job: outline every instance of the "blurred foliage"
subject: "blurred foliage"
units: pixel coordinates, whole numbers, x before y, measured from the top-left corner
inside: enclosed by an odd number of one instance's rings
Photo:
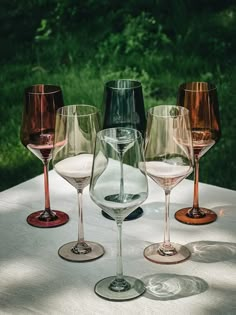
[[[79,1],[71,0],[36,0],[12,1],[2,0],[0,6],[0,41],[1,47],[0,54],[1,114],[0,118],[1,146],[0,159],[1,189],[5,189],[43,172],[42,166],[39,160],[21,145],[19,135],[24,87],[38,83],[55,83],[62,86],[66,104],[84,103],[93,104],[99,107],[102,101],[103,85],[106,80],[125,78],[132,78],[142,81],[146,108],[160,104],[175,104],[178,85],[185,81],[210,81],[216,84],[218,89],[222,127],[222,137],[219,143],[215,146],[202,158],[200,166],[200,181],[230,188],[236,190],[236,164],[233,159],[236,154],[236,141],[235,137],[236,123],[234,119],[236,98],[235,91],[236,74],[235,55],[236,3],[232,0],[193,1],[189,0],[131,0],[124,2],[116,0],[83,0]]]

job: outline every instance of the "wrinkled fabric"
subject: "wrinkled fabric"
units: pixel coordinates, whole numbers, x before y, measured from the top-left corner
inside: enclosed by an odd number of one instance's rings
[[[136,277],[144,281],[147,287],[146,294],[134,300],[120,303],[103,300],[94,293],[94,286],[99,279],[116,274],[116,242],[117,232],[115,223],[102,217],[100,208],[90,200],[88,187],[85,188],[83,202],[85,239],[98,242],[104,246],[106,252],[104,256],[97,260],[85,263],[73,263],[61,259],[57,253],[59,246],[77,239],[78,217],[76,190],[53,171],[49,171],[51,207],[68,213],[70,219],[68,223],[60,227],[48,229],[35,228],[27,224],[26,219],[29,214],[44,207],[43,174],[28,181],[0,193],[0,314],[15,314],[19,315],[36,314],[58,315],[63,314],[100,315],[163,315],[167,314],[182,315],[236,314],[236,191],[199,183],[200,205],[213,209],[218,215],[217,221],[205,226],[190,226],[180,223],[174,219],[174,212],[181,208],[192,204],[193,192],[193,182],[186,179],[172,190],[170,200],[170,229],[171,241],[187,245],[192,252],[192,256],[188,261],[174,265],[161,265],[150,262],[144,258],[143,251],[146,246],[163,240],[164,212],[164,191],[149,179],[149,197],[142,206],[144,213],[142,217],[133,221],[123,222],[123,252],[124,274]]]

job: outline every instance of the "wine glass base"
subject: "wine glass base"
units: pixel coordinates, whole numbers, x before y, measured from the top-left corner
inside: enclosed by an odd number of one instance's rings
[[[124,276],[124,279],[130,284],[130,288],[128,290],[119,292],[111,290],[109,287],[112,281],[113,281],[117,278],[115,276],[111,276],[103,279],[98,282],[95,286],[94,290],[97,295],[107,300],[114,301],[125,301],[134,299],[142,295],[145,291],[145,287],[144,283],[140,280],[133,277],[128,276]]]
[[[204,208],[200,208],[203,213],[204,211],[205,215],[202,217],[197,217],[195,218],[188,216],[188,211],[192,209],[190,208],[185,208],[178,210],[175,214],[175,216],[176,220],[182,223],[192,225],[202,225],[211,223],[217,220],[217,215],[214,211]]]
[[[31,214],[27,217],[27,223],[31,225],[32,226],[40,228],[50,228],[57,227],[63,225],[67,223],[69,219],[69,216],[65,213],[61,211],[56,210],[52,210],[56,217],[51,220],[46,221],[42,220],[39,219],[41,214],[43,213],[43,210],[39,211],[38,211]]]
[[[143,253],[145,258],[152,262],[160,264],[175,264],[186,261],[191,255],[191,252],[185,246],[175,243],[171,243],[171,245],[175,248],[176,252],[175,254],[171,255],[164,255],[160,254],[158,250],[162,245],[164,243],[155,243],[145,248],[144,253]]]
[[[125,221],[129,221],[134,220],[139,218],[143,215],[143,211],[141,207],[139,207],[136,209],[127,216],[124,220]],[[111,220],[115,220],[110,216],[106,213],[106,212],[102,210],[102,215],[106,218]]]
[[[94,242],[86,241],[86,243],[91,249],[92,250],[88,253],[84,254],[78,254],[73,252],[72,249],[78,242],[79,241],[74,241],[65,244],[59,248],[58,253],[59,256],[64,259],[68,261],[75,262],[85,262],[94,260],[104,255],[105,251],[103,246],[99,244]]]

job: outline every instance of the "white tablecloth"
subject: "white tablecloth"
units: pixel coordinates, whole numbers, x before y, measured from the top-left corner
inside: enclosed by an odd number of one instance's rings
[[[150,179],[149,196],[143,205],[144,215],[139,219],[124,223],[123,232],[124,273],[142,279],[147,286],[147,292],[137,299],[125,302],[109,302],[98,297],[94,292],[94,284],[101,278],[116,274],[116,226],[114,222],[106,219],[102,216],[100,210],[90,199],[87,187],[84,191],[84,226],[86,239],[99,242],[105,247],[106,253],[101,259],[85,263],[76,263],[65,261],[58,256],[57,251],[62,244],[76,239],[78,218],[76,190],[52,170],[49,175],[52,208],[65,211],[70,215],[70,221],[64,226],[48,229],[35,228],[26,223],[26,217],[33,211],[42,209],[44,203],[43,180],[42,175],[0,193],[0,314],[56,314],[107,315],[126,314],[130,315],[179,314],[183,315],[236,314],[236,192],[205,184],[200,184],[200,204],[216,211],[219,217],[216,222],[203,226],[190,226],[177,222],[174,218],[175,210],[192,204],[193,182],[185,179],[171,192],[171,240],[187,245],[192,252],[192,256],[188,261],[174,265],[159,265],[146,260],[143,255],[144,248],[151,243],[163,240],[164,206],[164,192]]]

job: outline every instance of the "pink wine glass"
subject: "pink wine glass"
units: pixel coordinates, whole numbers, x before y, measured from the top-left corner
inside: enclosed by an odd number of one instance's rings
[[[31,86],[25,89],[25,97],[21,129],[21,133],[20,135],[22,144],[34,154],[42,161],[44,169],[45,206],[45,209],[34,212],[27,217],[27,222],[31,225],[36,227],[45,228],[56,227],[64,224],[69,220],[69,216],[65,213],[61,211],[51,209],[50,204],[48,172],[48,166],[51,159],[54,139],[55,125],[55,118],[56,110],[64,105],[62,92],[59,86],[39,84]]]

